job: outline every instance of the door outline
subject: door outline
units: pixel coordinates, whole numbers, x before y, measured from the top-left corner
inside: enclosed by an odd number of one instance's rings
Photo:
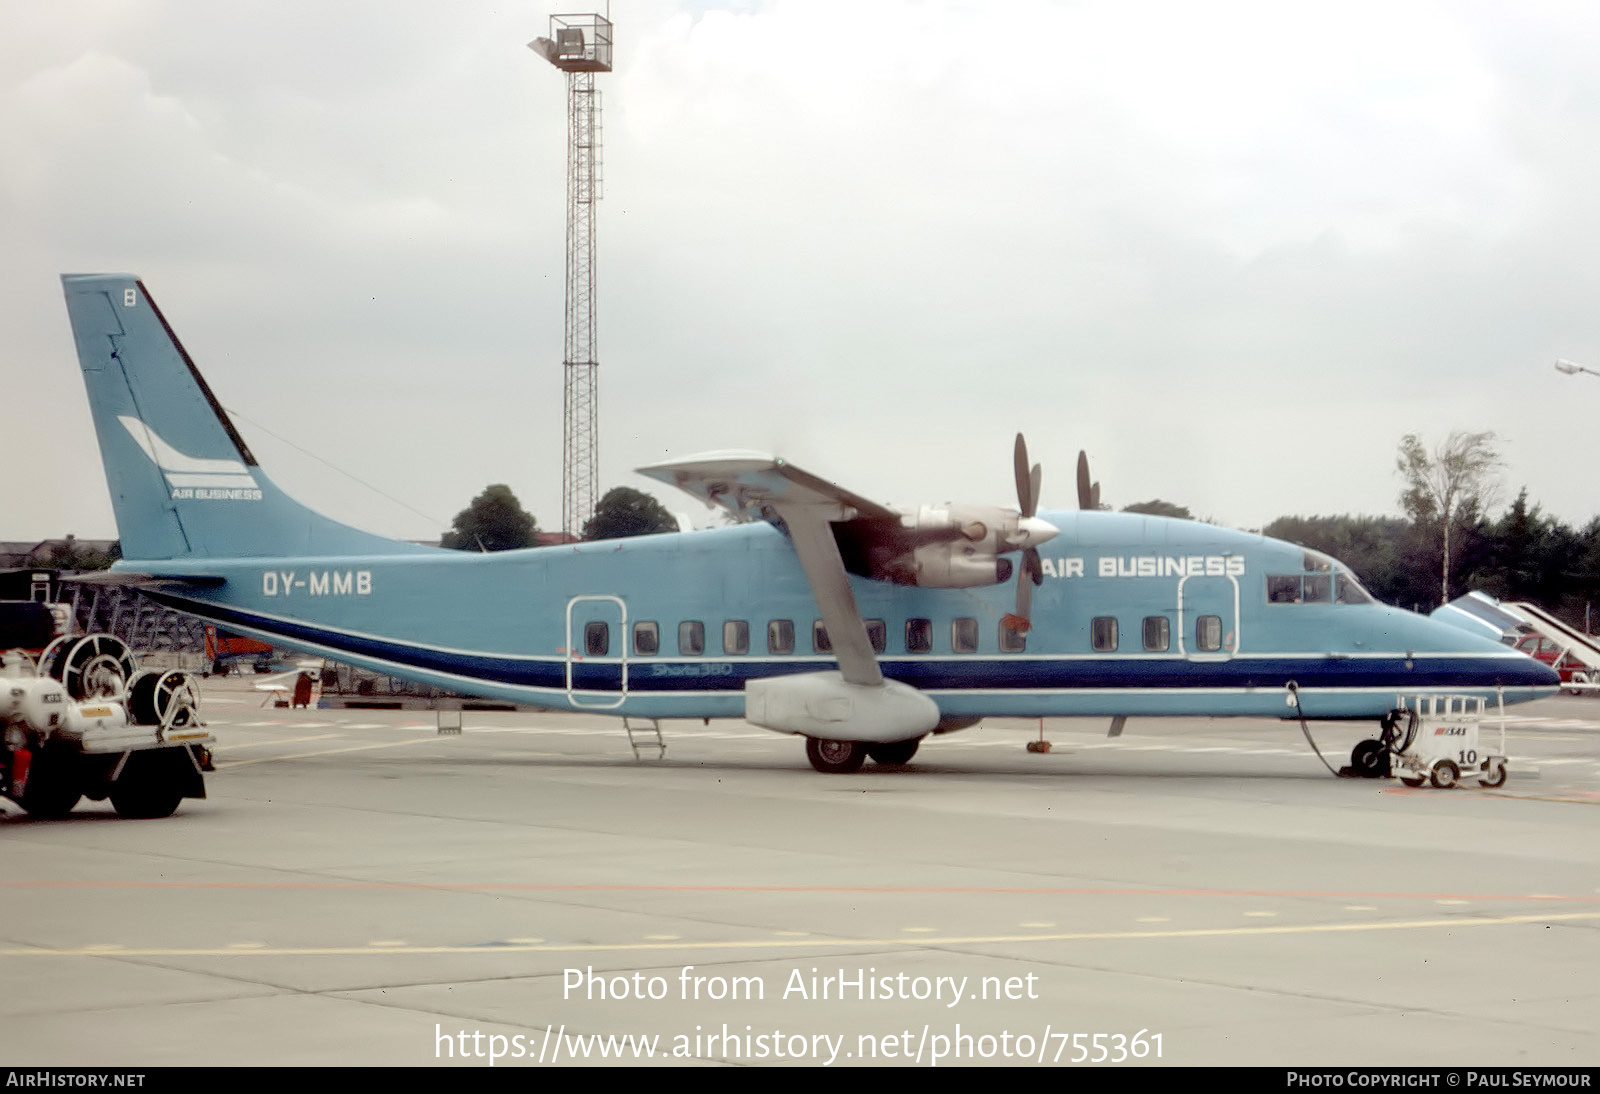
[[[569,599],[566,610],[565,677],[567,697],[573,707],[591,709],[613,709],[620,706],[626,701],[628,692],[628,660],[629,640],[626,604],[619,596],[596,594],[576,596]],[[617,641],[620,647],[620,656],[606,655],[592,658],[574,653],[573,608],[580,603],[593,601],[608,602],[615,605],[619,616]],[[621,668],[620,689],[614,701],[588,701],[579,698],[581,692],[574,688],[573,671],[574,662],[585,660],[600,664],[619,664]]]
[[[1177,600],[1179,626],[1178,651],[1187,659],[1194,661],[1229,661],[1242,647],[1242,635],[1240,623],[1240,594],[1238,580],[1233,575],[1197,574],[1184,576],[1178,583]],[[1192,641],[1191,625],[1201,614],[1216,614],[1211,612],[1196,612],[1192,620],[1184,601],[1184,585],[1193,578],[1212,579],[1221,577],[1231,584],[1233,592],[1231,630],[1226,631],[1222,648],[1214,651],[1202,651],[1189,648]],[[1224,626],[1228,624],[1230,620],[1223,618]]]

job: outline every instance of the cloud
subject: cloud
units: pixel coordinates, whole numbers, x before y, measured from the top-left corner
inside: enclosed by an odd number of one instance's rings
[[[617,72],[603,76],[606,196],[599,208],[601,487],[627,482],[631,467],[711,447],[772,447],[867,494],[900,500],[1007,500],[1011,434],[1022,428],[1047,468],[1046,503],[1071,504],[1075,452],[1088,448],[1108,497],[1122,504],[1160,495],[1227,522],[1254,527],[1286,512],[1392,511],[1394,446],[1403,432],[1495,428],[1508,438],[1510,470],[1550,512],[1584,521],[1594,505],[1569,468],[1591,394],[1549,369],[1556,355],[1600,362],[1593,322],[1597,79],[1589,69],[1600,31],[1587,8],[1404,3],[1316,9],[1269,3],[1006,5],[775,0],[726,6],[643,0],[617,9]],[[15,310],[0,363],[33,382],[21,443],[64,478],[30,490],[26,534],[110,534],[96,463],[53,276],[66,269],[139,271],[225,400],[267,427],[446,520],[487,483],[508,481],[548,528],[559,519],[565,102],[561,75],[523,46],[545,30],[546,7],[398,3],[168,3],[20,8],[0,13],[1,285]],[[306,501],[395,535],[435,530],[264,437],[257,455]]]

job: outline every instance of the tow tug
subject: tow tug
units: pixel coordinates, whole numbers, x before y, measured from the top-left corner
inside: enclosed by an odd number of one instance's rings
[[[215,743],[200,718],[198,691],[189,673],[171,669],[140,669],[126,644],[110,634],[59,637],[44,649],[36,663],[23,649],[0,654],[0,792],[37,818],[67,816],[82,797],[97,801],[109,798],[118,815],[128,818],[170,817],[184,798],[205,798],[203,771],[211,769],[210,750]]]

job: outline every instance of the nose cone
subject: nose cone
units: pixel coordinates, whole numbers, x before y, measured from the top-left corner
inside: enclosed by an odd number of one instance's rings
[[[1529,686],[1538,687],[1559,687],[1561,682],[1559,673],[1551,666],[1531,658],[1525,658],[1529,663],[1529,669],[1534,675],[1536,681]]]
[[[1461,652],[1474,667],[1470,671],[1478,684],[1504,689],[1505,702],[1520,702],[1549,695],[1560,687],[1560,676],[1552,667],[1491,638],[1466,631],[1431,618],[1427,622],[1438,641],[1437,649]]]
[[[1009,539],[1011,547],[1019,549],[1036,547],[1058,535],[1060,530],[1049,522],[1037,516],[1019,518],[1016,530]]]

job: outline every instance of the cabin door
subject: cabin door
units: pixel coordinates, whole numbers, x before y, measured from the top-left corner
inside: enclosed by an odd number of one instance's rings
[[[607,595],[587,595],[570,598],[566,611],[566,688],[569,701],[576,707],[608,709],[620,706],[626,698],[628,681],[627,656],[629,640],[626,605],[620,597]]]
[[[1178,588],[1178,616],[1179,648],[1188,659],[1198,661],[1227,660],[1240,650],[1239,615],[1239,589],[1237,579],[1231,576],[1194,575],[1181,578]]]

